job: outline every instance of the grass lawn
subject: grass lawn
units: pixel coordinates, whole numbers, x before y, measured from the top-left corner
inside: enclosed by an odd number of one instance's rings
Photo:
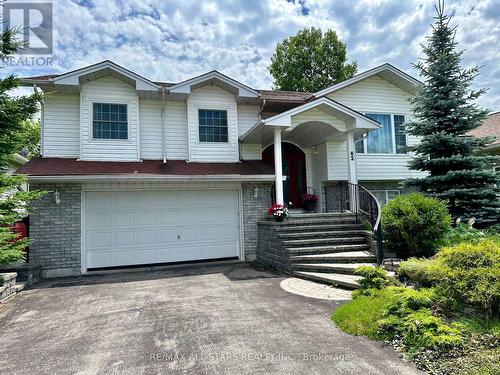
[[[500,338],[500,319],[476,315],[472,312],[462,312],[446,318],[448,322],[460,325],[464,340],[464,345],[458,349],[440,350],[421,350],[417,347],[411,348],[406,348],[406,351],[419,367],[437,374],[474,375],[500,374],[500,347],[498,346]],[[388,307],[402,297],[402,287],[388,287],[377,291],[371,296],[360,296],[345,304],[333,312],[332,319],[344,332],[354,335],[361,335],[376,340],[391,340],[392,338],[390,334],[379,329],[379,320],[385,318],[384,313]]]
[[[394,293],[393,288],[386,288],[377,292],[376,296],[360,296],[345,304],[340,307],[333,313],[332,320],[345,332],[354,335],[362,335],[377,340],[383,340],[385,335],[379,332],[379,327],[378,320],[382,318],[384,312],[390,304],[396,301],[398,294]]]

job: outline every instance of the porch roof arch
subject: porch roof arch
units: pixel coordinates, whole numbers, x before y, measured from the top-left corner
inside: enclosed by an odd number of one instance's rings
[[[376,121],[371,119],[365,115],[327,97],[322,97],[281,113],[260,121],[239,139],[245,143],[259,143],[263,144],[272,139],[273,128],[282,130],[284,140],[289,140],[305,146],[318,144],[334,138],[344,139],[347,132],[365,132],[378,129],[381,125]]]

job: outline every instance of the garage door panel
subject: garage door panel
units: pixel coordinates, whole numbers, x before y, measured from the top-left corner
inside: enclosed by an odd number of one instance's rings
[[[87,254],[87,264],[92,264],[92,267],[106,267],[113,263],[113,252],[93,252]]]
[[[159,216],[159,224],[160,226],[171,225],[176,225],[178,221],[177,216],[177,209],[162,209],[159,213],[158,218]]]
[[[118,252],[114,252],[114,264],[118,265],[119,266],[123,266],[127,265],[134,264],[134,252],[132,249],[126,250],[127,249],[122,249]]]
[[[155,230],[141,230],[143,231],[135,232],[134,243],[134,244],[139,246],[146,245],[152,245],[156,244],[156,237],[157,231]]]
[[[115,209],[130,209],[134,207],[134,200],[131,196],[130,192],[114,192],[112,195],[112,207]]]
[[[113,223],[118,227],[128,227],[133,228],[134,226],[134,213],[132,212],[127,212],[119,211],[121,212],[116,212],[112,214],[113,216]]]
[[[112,233],[110,232],[93,232],[95,233],[91,233],[89,237],[91,248],[96,249],[102,248],[106,248],[107,249],[111,247],[111,241]]]
[[[133,246],[134,244],[134,233],[130,231],[119,231],[112,233],[114,234],[115,242],[114,242],[117,246],[122,247]]]
[[[156,255],[156,251],[155,249],[147,248],[142,248],[144,249],[138,248],[140,249],[134,249],[134,263],[132,264],[148,264],[155,263],[157,262]]]
[[[135,192],[134,195],[135,196],[134,203],[134,208],[138,209],[142,209],[155,208],[157,207],[157,192],[151,191],[143,191],[139,192]]]
[[[181,244],[187,242],[198,242],[199,240],[199,229],[195,227],[196,228],[180,228],[178,229],[179,235],[179,241]]]
[[[183,211],[179,211],[178,214],[178,224],[181,225],[189,225],[196,224],[199,222],[198,215],[198,211],[195,209],[189,209],[191,210]]]
[[[107,228],[111,227],[112,223],[112,214],[109,212],[96,212],[91,216],[92,220],[87,224],[92,228]]]
[[[135,214],[135,225],[138,226],[149,226],[156,225],[157,221],[156,212],[155,210],[144,210],[140,211],[136,211]]]
[[[237,190],[173,191],[138,191],[102,192],[87,192],[85,196],[85,256],[87,268],[107,267],[140,264],[172,262],[230,257],[237,257],[239,253],[239,199]]]
[[[167,248],[160,248],[158,252],[158,262],[173,262],[180,261],[179,258],[179,252],[177,248],[178,247],[171,247]]]
[[[177,243],[178,237],[178,233],[177,229],[160,229],[158,232],[158,242],[160,245],[175,244]]]

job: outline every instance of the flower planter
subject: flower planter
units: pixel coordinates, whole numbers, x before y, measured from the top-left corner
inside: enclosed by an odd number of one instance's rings
[[[274,217],[276,222],[283,222],[284,218],[283,216],[276,216]]]
[[[315,211],[316,206],[316,202],[314,201],[305,201],[303,204],[304,210],[308,212],[312,212]]]

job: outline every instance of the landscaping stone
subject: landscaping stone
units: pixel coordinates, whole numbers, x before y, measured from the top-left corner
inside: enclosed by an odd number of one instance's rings
[[[0,287],[0,302],[4,300],[17,292],[16,282],[16,278],[17,274],[15,272],[12,272],[8,273],[0,273],[0,275],[3,279],[4,280],[4,284]]]

